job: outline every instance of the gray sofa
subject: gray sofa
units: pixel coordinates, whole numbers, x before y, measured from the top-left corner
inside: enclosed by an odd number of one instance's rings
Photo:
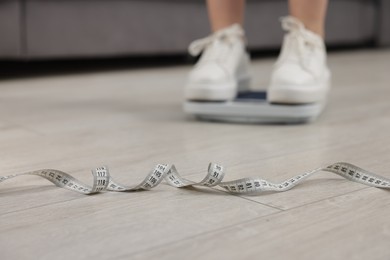
[[[81,57],[104,57],[184,53],[191,40],[208,35],[209,31],[206,8],[203,0],[0,0],[0,59],[51,59]],[[390,0],[330,0],[327,24],[327,44],[334,45],[362,44],[370,42],[382,47],[390,45]],[[287,14],[287,2],[283,0],[248,0],[245,25],[249,41],[249,48],[253,50],[275,48],[279,47],[283,35],[277,18]]]

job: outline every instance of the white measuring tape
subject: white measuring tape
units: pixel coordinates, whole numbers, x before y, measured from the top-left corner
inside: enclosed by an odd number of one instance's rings
[[[225,174],[224,167],[214,163],[210,163],[206,177],[201,182],[194,182],[180,176],[174,165],[162,164],[158,164],[139,185],[129,186],[122,185],[114,181],[110,175],[107,167],[99,167],[92,171],[94,179],[92,187],[83,183],[66,173],[58,170],[47,169],[0,177],[0,183],[4,181],[18,176],[29,175],[35,175],[43,177],[53,183],[57,186],[85,194],[92,194],[104,191],[129,191],[148,190],[154,188],[164,180],[170,185],[177,188],[182,188],[192,186],[205,186],[210,187],[219,186],[231,193],[248,194],[254,194],[266,191],[272,191],[279,192],[286,191],[297,185],[310,176],[320,171],[325,171],[337,174],[349,180],[374,187],[383,188],[390,188],[390,179],[380,176],[348,163],[341,162],[300,174],[281,183],[273,183],[257,177],[251,178],[245,178],[226,182],[222,182]]]

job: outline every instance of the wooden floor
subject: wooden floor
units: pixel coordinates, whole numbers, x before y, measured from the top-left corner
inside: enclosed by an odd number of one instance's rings
[[[194,180],[202,180],[209,161],[220,163],[228,168],[226,180],[256,175],[276,182],[305,171],[338,161],[346,161],[390,178],[390,50],[364,50],[330,53],[329,63],[333,73],[333,88],[327,109],[317,121],[308,125],[241,125],[197,122],[183,114],[181,107],[182,87],[190,66],[137,69],[123,69],[51,75],[2,80],[0,84],[0,173],[6,175],[44,168],[52,168],[65,171],[86,182],[91,183],[90,169],[103,165],[108,165],[114,178],[123,183],[136,185],[156,163],[174,163],[182,175]],[[176,189],[163,184],[151,191],[130,193],[109,193],[87,196],[59,188],[38,177],[20,177],[0,184],[0,259],[274,259],[390,259],[390,191],[373,188],[350,182],[330,173],[321,173],[291,191],[246,197],[231,195],[217,189]],[[253,61],[256,88],[266,87],[273,60],[268,58]]]

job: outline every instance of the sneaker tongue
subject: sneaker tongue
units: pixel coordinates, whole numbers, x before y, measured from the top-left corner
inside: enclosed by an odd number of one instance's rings
[[[238,40],[241,41],[245,41],[245,36],[244,32],[242,28],[239,24],[233,24],[233,25],[218,31],[209,36],[195,41],[191,43],[188,49],[189,53],[194,56],[200,55],[199,54],[203,51],[209,49],[210,46],[223,42],[227,43],[231,43]]]
[[[215,37],[216,38],[243,38],[245,35],[243,28],[238,24],[234,24],[230,26],[223,29],[219,30],[213,34]]]
[[[282,28],[287,31],[295,31],[304,29],[304,26],[302,22],[296,18],[292,16],[289,16],[281,18]]]
[[[321,37],[317,34],[309,30],[307,30],[302,22],[296,18],[292,16],[288,16],[281,19],[283,29],[289,32],[289,33],[292,37],[294,36],[298,38],[302,38],[305,43],[308,43],[314,46],[322,47],[323,43],[323,41]]]
[[[210,61],[223,60],[228,53],[230,46],[229,42],[225,39],[216,39],[208,45],[205,49],[202,55],[202,60],[205,61]]]

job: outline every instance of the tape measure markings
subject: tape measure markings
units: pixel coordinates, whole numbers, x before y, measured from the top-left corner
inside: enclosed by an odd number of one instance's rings
[[[149,190],[157,186],[164,180],[170,185],[177,188],[183,188],[193,186],[199,186],[212,187],[219,186],[231,193],[240,194],[255,194],[267,191],[283,192],[291,189],[316,173],[322,171],[332,172],[351,181],[357,182],[365,185],[380,188],[390,189],[390,180],[384,177],[370,172],[352,164],[342,162],[338,162],[325,167],[318,168],[312,171],[306,172],[279,183],[274,183],[257,177],[253,178],[244,178],[231,181],[223,182],[225,175],[224,167],[218,164],[210,163],[208,168],[207,175],[199,182],[194,182],[181,176],[174,165],[164,164],[158,164],[145,178],[139,185],[127,186],[117,183],[111,177],[108,168],[105,166],[96,168],[92,171],[93,179],[93,186],[85,184],[68,174],[58,170],[50,169],[46,169],[0,177],[0,183],[15,177],[26,175],[34,175],[42,177],[48,180],[59,187],[67,189],[84,194],[93,194],[105,191],[114,191],[119,192],[145,190]]]

